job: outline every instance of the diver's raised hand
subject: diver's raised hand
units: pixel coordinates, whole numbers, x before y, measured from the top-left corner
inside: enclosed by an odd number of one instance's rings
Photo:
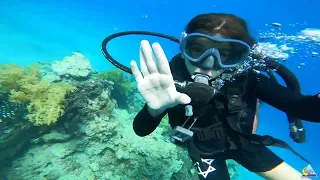
[[[156,116],[162,113],[168,108],[173,107],[179,104],[188,104],[191,100],[189,96],[183,93],[177,92],[171,72],[170,68],[169,63],[163,50],[159,43],[152,44],[152,49],[148,41],[144,40],[141,41],[140,54],[140,63],[141,73],[139,70],[135,61],[130,62],[131,69],[137,83],[138,89],[145,101],[148,106],[148,110],[151,115]],[[153,55],[153,50],[155,55]]]

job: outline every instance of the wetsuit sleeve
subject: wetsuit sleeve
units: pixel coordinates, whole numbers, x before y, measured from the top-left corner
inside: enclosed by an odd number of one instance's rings
[[[138,136],[144,136],[148,135],[154,131],[160,123],[162,119],[167,113],[170,114],[168,109],[167,110],[158,116],[156,117],[151,116],[148,111],[146,103],[145,105],[142,109],[136,116],[134,119],[133,124],[133,128],[135,132]],[[190,75],[188,73],[187,69],[183,64],[184,60],[182,59],[180,54],[176,54],[169,63],[172,75],[175,80],[184,81],[182,80],[187,80],[191,79]],[[168,118],[171,119],[171,116]]]
[[[258,98],[270,105],[290,115],[307,121],[316,122],[320,122],[320,99],[317,95],[311,96],[302,94],[298,92],[290,90],[290,89],[279,84],[273,81],[267,77],[261,74],[257,74],[253,73],[250,79],[249,83],[253,83],[251,88],[256,92]]]
[[[133,124],[133,128],[135,133],[139,136],[144,136],[148,135],[154,131],[160,123],[163,117],[166,115],[167,111],[166,111],[159,115],[155,117],[153,117],[148,111],[146,103],[144,106],[134,119]]]

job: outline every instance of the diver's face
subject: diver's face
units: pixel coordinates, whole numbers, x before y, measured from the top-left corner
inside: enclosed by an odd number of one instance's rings
[[[232,48],[230,44],[226,42],[217,42],[211,41],[205,38],[199,37],[200,38],[195,38],[192,43],[188,48],[190,53],[195,57],[199,57],[207,50],[211,48],[215,48],[219,50],[220,55],[222,61],[226,60],[230,54]],[[215,78],[222,74],[224,70],[205,70],[191,64],[186,58],[182,57],[185,61],[185,64],[188,70],[190,75],[191,75],[195,73],[200,73],[208,75],[212,77],[213,78]]]

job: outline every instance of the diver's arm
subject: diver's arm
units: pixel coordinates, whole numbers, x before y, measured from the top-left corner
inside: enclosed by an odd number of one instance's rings
[[[139,136],[144,136],[148,135],[154,131],[160,123],[162,119],[166,114],[167,112],[165,111],[160,114],[159,115],[154,117],[149,113],[147,105],[145,104],[144,106],[134,119],[133,124],[133,128],[135,133]]]
[[[261,74],[254,74],[249,75],[250,79],[254,82],[252,87],[256,92],[258,98],[270,105],[290,115],[307,121],[316,122],[320,122],[320,99],[316,94],[315,96],[303,95],[299,92],[293,91],[271,80],[267,77]]]

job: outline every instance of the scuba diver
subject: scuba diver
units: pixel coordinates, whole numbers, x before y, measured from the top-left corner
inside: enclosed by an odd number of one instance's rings
[[[187,25],[185,32],[179,41],[181,53],[175,56],[169,63],[160,45],[155,43],[150,46],[149,42],[145,40],[141,41],[140,56],[140,71],[135,61],[130,62],[131,72],[112,59],[105,49],[107,41],[102,42],[102,50],[107,59],[119,68],[134,75],[139,91],[146,103],[140,112],[135,117],[133,123],[133,129],[138,136],[147,136],[155,130],[164,116],[168,113],[169,123],[173,130],[172,137],[175,143],[187,147],[189,154],[197,169],[200,179],[213,179],[226,180],[230,179],[225,160],[231,158],[250,171],[266,179],[292,180],[299,179],[303,176],[270,150],[267,146],[275,146],[289,149],[306,162],[310,163],[284,142],[270,136],[261,136],[253,133],[253,126],[257,108],[257,99],[286,113],[290,123],[296,123],[294,119],[298,118],[314,122],[320,122],[320,98],[316,96],[306,96],[297,91],[291,90],[295,84],[286,83],[288,87],[283,86],[273,80],[273,76],[266,71],[270,78],[254,69],[249,62],[255,62],[251,57],[250,52],[254,45],[254,40],[250,35],[244,20],[231,14],[221,14],[211,13],[196,16]],[[272,68],[281,70],[280,73],[285,71],[284,67],[271,60],[266,60]],[[293,132],[299,131],[297,127]]]
[[[277,61],[277,59],[271,58],[265,55],[261,54],[252,47],[252,51],[249,56],[254,59],[253,63],[251,68],[261,72],[265,72],[270,78],[272,80],[276,83],[278,83],[276,76],[275,77],[274,72],[278,74],[284,81],[287,87],[292,90],[297,92],[301,92],[300,84],[298,80],[294,74],[285,66]],[[176,37],[163,34],[159,33],[144,31],[126,31],[112,34],[107,37],[103,40],[101,49],[103,54],[106,58],[111,63],[121,70],[130,74],[132,74],[131,69],[120,63],[111,56],[106,47],[111,40],[118,37],[130,35],[148,35],[155,36],[168,39],[174,42],[180,43],[180,39]],[[301,120],[301,119],[291,116],[287,114],[287,118],[289,123],[290,137],[297,143],[302,143],[306,142],[306,131]],[[256,132],[258,125],[258,115],[260,104],[258,99],[257,104],[255,119],[254,120],[252,133]],[[174,84],[181,88],[178,81],[176,79]],[[320,99],[320,94],[318,96]]]

